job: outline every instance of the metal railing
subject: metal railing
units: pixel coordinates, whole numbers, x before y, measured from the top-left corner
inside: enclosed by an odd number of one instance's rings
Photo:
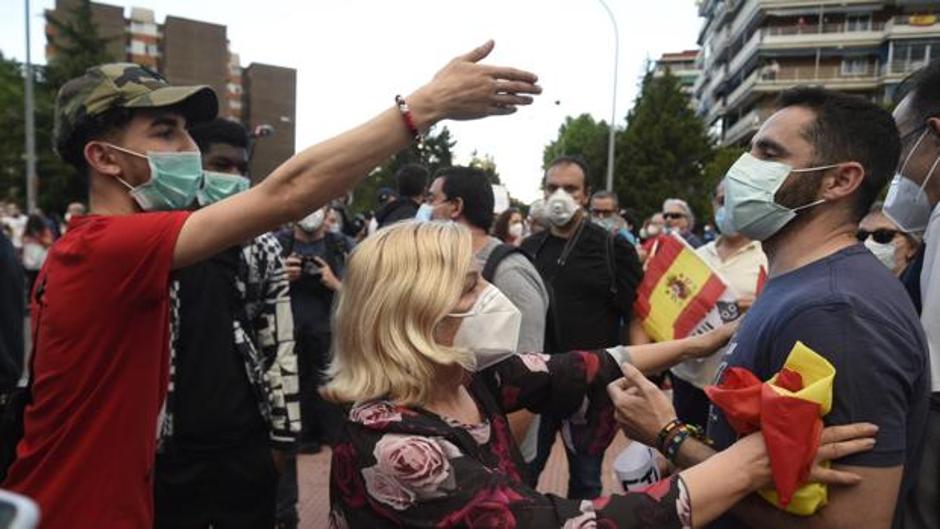
[[[846,21],[825,23],[821,26],[811,22],[802,25],[768,26],[762,29],[767,36],[787,36],[810,35],[845,33],[876,32],[883,31],[886,25],[884,22],[880,22],[872,21],[870,24],[862,25],[851,24]]]

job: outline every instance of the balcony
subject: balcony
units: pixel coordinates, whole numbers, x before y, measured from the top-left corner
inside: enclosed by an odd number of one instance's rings
[[[940,35],[940,19],[935,15],[927,15],[915,16],[906,15],[894,17],[887,27],[887,33],[890,38],[902,38],[925,37],[936,36]]]
[[[735,55],[730,61],[728,69],[731,72],[737,72],[754,54],[761,46],[762,40],[762,30],[757,30],[748,41]]]
[[[926,59],[916,60],[909,60],[895,59],[891,63],[883,65],[883,73],[884,77],[893,80],[899,80],[904,78],[928,64]]]
[[[846,72],[842,66],[822,66],[818,68],[811,66],[782,68],[775,72],[769,69],[764,69],[760,74],[755,90],[775,92],[800,84],[823,85],[827,88],[839,90],[855,90],[876,88],[881,80],[880,69],[877,65],[869,64],[864,72]]]
[[[725,131],[721,141],[722,145],[727,145],[736,144],[747,137],[758,129],[763,121],[767,116],[762,112],[756,108],[741,118]]]
[[[781,49],[832,46],[878,46],[883,40],[886,25],[882,22],[872,22],[865,27],[853,27],[845,22],[817,25],[812,24],[769,27],[763,29],[763,47],[770,49]]]

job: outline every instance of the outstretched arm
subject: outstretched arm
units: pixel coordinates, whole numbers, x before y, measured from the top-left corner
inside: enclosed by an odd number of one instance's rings
[[[408,146],[413,139],[396,106],[386,110],[368,122],[338,136],[300,152],[281,165],[259,185],[246,192],[195,212],[188,218],[179,235],[174,252],[174,268],[180,268],[199,261],[235,244],[271,230],[284,223],[298,219],[350,189],[385,159]],[[531,104],[532,98],[524,94],[540,93],[536,75],[511,68],[477,64],[494,49],[491,41],[469,53],[454,59],[434,76],[432,81],[406,98],[418,130],[425,131],[441,119],[466,120],[513,113],[518,105]]]

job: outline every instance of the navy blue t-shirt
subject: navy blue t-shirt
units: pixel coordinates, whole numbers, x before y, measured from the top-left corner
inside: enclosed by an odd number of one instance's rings
[[[761,295],[746,315],[737,333],[732,339],[715,380],[720,378],[727,367],[742,367],[750,370],[762,380],[766,380],[779,371],[796,342],[801,341],[833,364],[836,370],[833,409],[824,419],[826,426],[866,421],[880,426],[874,450],[840,459],[838,464],[874,467],[905,466],[900,494],[905,494],[914,484],[916,464],[920,454],[928,407],[930,376],[926,341],[913,305],[902,284],[863,245],[856,245],[769,281]],[[725,449],[736,441],[737,436],[716,407],[711,407],[707,433],[715,442],[716,449]],[[723,529],[748,527],[728,514],[710,526]]]

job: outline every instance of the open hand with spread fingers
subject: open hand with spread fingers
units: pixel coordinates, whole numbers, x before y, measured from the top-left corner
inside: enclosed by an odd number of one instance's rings
[[[480,64],[492,51],[495,43],[491,40],[470,52],[455,58],[440,70],[429,83],[405,99],[415,113],[418,128],[422,129],[442,119],[469,120],[495,115],[513,114],[519,106],[532,104],[532,96],[541,93],[541,87],[536,84],[538,79],[535,74],[515,68]]]

